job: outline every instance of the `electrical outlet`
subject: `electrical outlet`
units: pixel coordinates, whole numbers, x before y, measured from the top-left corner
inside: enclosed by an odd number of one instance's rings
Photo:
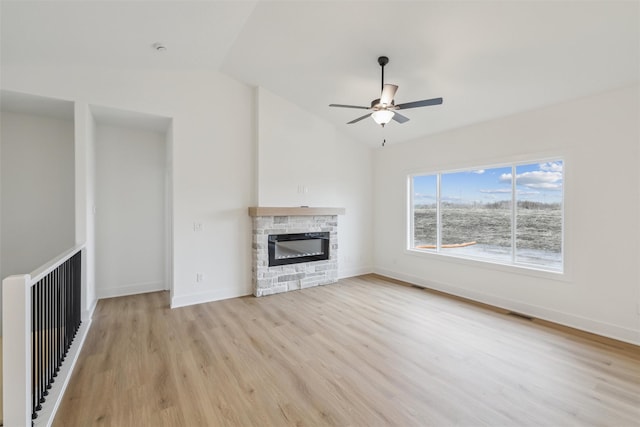
[[[200,283],[202,282],[204,277],[203,273],[196,273],[196,283]]]
[[[203,229],[203,224],[200,222],[194,222],[193,224],[193,228],[194,232],[201,232]]]

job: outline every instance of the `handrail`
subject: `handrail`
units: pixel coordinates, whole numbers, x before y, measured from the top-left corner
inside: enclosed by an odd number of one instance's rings
[[[31,281],[32,286],[52,271],[54,270],[78,252],[85,248],[85,243],[81,243],[53,258],[36,269],[29,274]]]

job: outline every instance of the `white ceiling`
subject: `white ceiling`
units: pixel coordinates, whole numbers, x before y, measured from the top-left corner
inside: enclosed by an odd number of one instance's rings
[[[1,62],[8,65],[65,65],[91,67],[162,69],[215,69],[251,85],[259,85],[328,120],[358,140],[379,144],[384,136],[390,144],[635,83],[640,80],[640,2],[636,1],[306,1],[93,1],[1,1]],[[443,96],[444,105],[404,111],[411,120],[401,125],[393,121],[383,130],[370,119],[349,126],[344,123],[365,113],[359,110],[328,108],[329,103],[367,105],[380,94],[380,70],[376,57],[387,55],[391,61],[385,69],[385,82],[399,84],[396,103]],[[169,50],[160,54],[151,47],[154,42],[163,42]]]

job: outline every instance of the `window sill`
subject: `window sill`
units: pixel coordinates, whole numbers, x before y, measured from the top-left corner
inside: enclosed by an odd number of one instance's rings
[[[566,282],[571,281],[565,267],[564,271],[557,271],[538,268],[523,264],[508,264],[493,260],[481,259],[470,257],[432,252],[427,250],[405,249],[405,253],[414,256],[422,258],[430,258],[435,260],[484,269],[502,271],[514,274],[524,275],[551,280]]]

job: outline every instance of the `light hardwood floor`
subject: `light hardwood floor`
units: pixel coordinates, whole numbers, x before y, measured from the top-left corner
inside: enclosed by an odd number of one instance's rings
[[[2,336],[0,336],[0,426],[4,425],[3,424],[3,371],[2,367],[3,361],[3,355]]]
[[[89,334],[55,421],[54,426],[403,426],[522,426],[535,425],[558,426],[640,426],[640,347],[508,315],[503,311],[407,286],[372,275],[342,280],[337,284],[260,298],[247,297],[170,310],[166,292],[100,300]]]

